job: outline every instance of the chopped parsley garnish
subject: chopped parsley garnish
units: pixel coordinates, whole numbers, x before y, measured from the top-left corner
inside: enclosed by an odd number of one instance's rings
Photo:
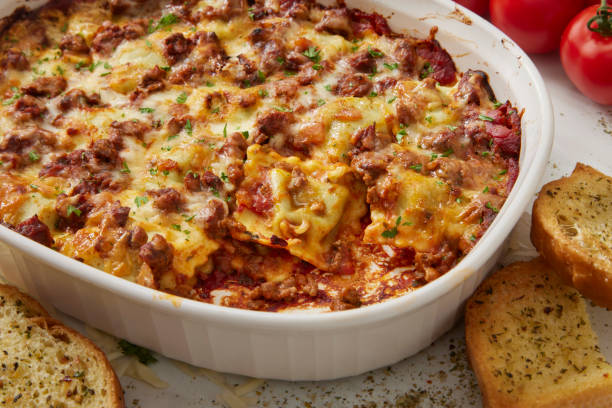
[[[254,20],[255,18],[254,11],[253,13],[254,9],[255,8],[252,7],[248,8],[248,15],[251,20]]]
[[[315,70],[320,70],[322,69],[322,65],[317,63],[315,64],[314,64],[312,68]]]
[[[502,106],[502,103],[498,102],[495,102],[494,105],[495,108],[500,108],[498,107]]]
[[[58,65],[57,67],[56,65],[56,69],[59,75],[62,76],[63,76],[65,72],[63,68],[64,67],[62,67]]]
[[[131,173],[131,172],[126,162],[124,162],[126,161],[122,162],[122,169],[119,171],[122,173],[128,174]]]
[[[480,120],[487,121],[491,122],[495,120],[494,119],[488,116],[481,114],[479,114],[478,117]]]
[[[392,96],[394,97],[389,98],[387,102],[388,104],[392,104],[397,98],[396,96]]]
[[[402,217],[400,215],[396,220],[395,225],[393,228],[385,230],[381,234],[383,238],[394,238],[398,233],[398,229],[396,228],[400,225]]]
[[[167,141],[170,141],[178,137],[178,134],[176,134],[168,136]],[[163,148],[162,149],[163,151]]]
[[[278,111],[283,112],[290,112],[294,111],[292,109],[281,106],[274,106],[273,108]]]
[[[179,231],[181,231],[181,226],[177,224],[171,224],[171,227],[176,230]]]
[[[489,187],[487,186],[483,189],[483,193],[485,193],[489,192]]]
[[[394,238],[397,234],[398,232],[396,227],[389,229],[382,232],[382,237],[387,238]]]
[[[371,91],[371,93],[367,96],[371,97],[375,97],[379,95],[378,94],[376,91]]]
[[[475,235],[471,234],[473,235],[470,235],[470,240],[472,241],[476,241],[476,239]]]
[[[124,355],[131,356],[135,356],[141,364],[148,365],[157,362],[157,359],[153,355],[151,351],[147,349],[133,344],[123,339],[118,341],[118,345]]]
[[[175,15],[173,13],[169,13],[169,14],[162,16],[159,21],[154,27],[153,24],[153,20],[150,20],[150,22],[148,30],[149,34],[154,32],[160,29],[164,29],[169,27],[179,21],[179,18]]]
[[[265,82],[266,78],[265,74],[260,70],[258,70],[257,73],[257,77],[259,81],[264,82]]]
[[[196,215],[187,216],[189,215],[183,214],[182,215],[182,216],[185,220],[186,222],[190,222],[195,216]]]
[[[162,170],[163,175],[167,176],[168,174],[169,176],[169,170]]]
[[[222,172],[220,177],[223,181],[227,183],[229,180],[228,176],[223,172]]]
[[[313,46],[312,46],[303,52],[303,56],[304,55],[309,58],[312,62],[318,63],[320,60],[320,51],[317,47]]]
[[[176,102],[180,104],[182,104],[186,102],[187,98],[187,94],[185,92],[181,92],[177,98],[176,97]]]
[[[484,151],[480,154],[484,157],[486,157],[490,155],[491,153],[488,151]]]
[[[332,88],[330,84],[325,85],[324,87],[327,91],[332,92]]]
[[[291,71],[285,70],[284,73],[285,76],[290,77],[295,76],[296,74],[296,73]]]
[[[459,127],[451,125],[447,125],[447,127],[450,131],[454,131]]]
[[[227,138],[227,123],[225,123],[223,130],[223,137],[226,138]]]
[[[148,198],[145,196],[137,196],[134,200],[137,207],[140,208],[140,207],[148,202]]]
[[[156,110],[154,108],[144,107],[142,108],[141,108],[138,110],[142,113],[152,113]]]
[[[192,136],[193,132],[192,125],[190,121],[190,119],[187,119],[186,123],[184,128],[186,132],[189,136]]]
[[[425,118],[425,122],[426,121],[431,124],[432,122],[432,117],[430,116],[425,116],[424,120]]]
[[[152,48],[152,44],[148,39],[147,41],[146,39],[145,44],[148,48]]]
[[[268,95],[268,94],[267,90],[263,89],[259,89],[258,91],[258,95],[263,98],[267,97]]]
[[[418,172],[420,172],[422,168],[422,164],[415,164],[417,165],[413,165],[409,166],[409,168],[414,170]]]
[[[69,217],[74,213],[77,217],[81,216],[82,212],[81,210],[72,205],[68,205],[67,209],[67,213],[66,216]]]
[[[13,92],[13,94],[11,98],[7,99],[2,102],[2,105],[7,106],[12,104],[18,99],[22,96],[17,87],[11,87],[11,89]]]
[[[501,170],[497,175],[493,177],[494,180],[498,180],[502,177],[501,176],[506,174],[507,172],[507,170],[505,169],[503,170]]]
[[[442,157],[446,157],[450,156],[454,152],[452,148],[451,148],[447,150],[441,154]]]
[[[372,72],[369,74],[368,75],[369,79],[373,79],[376,74],[378,73],[377,68],[375,65],[372,69]]]
[[[149,171],[150,174],[153,175],[157,175],[158,171],[158,169],[156,168],[150,168]]]
[[[419,76],[421,78],[419,79],[424,79],[430,76],[434,71],[434,70],[430,63],[428,62],[427,61],[424,65],[422,70]]]
[[[434,153],[432,153],[430,157],[430,161],[432,161],[438,158],[438,154]]]
[[[399,130],[396,136],[396,137],[397,140],[400,144],[403,138],[407,133],[405,129],[400,129],[402,130]]]
[[[384,56],[385,55],[381,52],[375,49],[374,49],[370,46],[368,46],[368,54],[374,58],[379,58]]]
[[[163,67],[159,67],[163,70],[167,72],[170,71],[171,67],[169,66],[161,66]]]
[[[32,71],[34,74],[42,76],[43,75],[47,72],[45,71],[39,71],[38,68],[34,67],[33,66]]]
[[[324,105],[326,103],[325,100],[321,99],[320,98],[317,102],[317,105],[320,106]]]
[[[279,56],[280,57],[276,57],[276,61],[280,64],[281,64],[281,65],[285,63],[285,59],[284,58]]]
[[[94,72],[94,70],[103,62],[99,61],[97,62],[93,62],[89,65],[88,69],[90,72]]]
[[[495,206],[494,208],[490,202],[488,202],[485,204],[486,208],[487,208],[491,210],[495,213],[499,212],[499,211]]]
[[[390,70],[394,70],[398,68],[399,64],[397,62],[392,64],[387,63],[383,63],[383,66],[388,69]]]
[[[215,188],[214,187],[210,187],[210,191],[212,192],[215,197],[220,197],[219,191]]]
[[[248,141],[249,135],[249,131],[243,131],[242,134],[246,141],[247,139]]]
[[[213,114],[219,113],[220,109],[220,107],[216,107],[210,111],[212,112],[210,113],[215,113]]]
[[[206,86],[209,87],[214,87],[215,85],[215,83],[210,81],[206,81]]]
[[[106,69],[112,69],[112,67],[108,62],[104,62],[103,67]]]
[[[39,160],[40,158],[40,157],[36,152],[32,151],[30,152],[29,152],[28,156],[30,160],[30,161],[35,162]]]

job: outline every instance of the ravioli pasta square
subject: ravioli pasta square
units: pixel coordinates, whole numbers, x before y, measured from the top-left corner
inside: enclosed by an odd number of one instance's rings
[[[245,179],[236,194],[238,208],[234,213],[234,219],[244,226],[244,231],[238,230],[234,235],[240,239],[252,239],[265,245],[286,248],[291,254],[312,264],[323,270],[329,270],[329,251],[338,234],[345,232],[344,225],[355,225],[365,213],[365,206],[352,206],[352,202],[359,202],[359,191],[352,191],[350,183],[352,179],[349,167],[339,163],[327,166],[316,160],[303,161],[296,157],[283,157],[258,145],[253,145],[248,149],[245,167]]]
[[[365,242],[388,244],[401,248],[411,247],[418,251],[430,251],[439,247],[450,234],[456,234],[466,227],[461,221],[459,216],[461,207],[451,193],[450,187],[439,179],[422,175],[415,171],[406,171],[394,167],[387,176],[378,180],[376,188],[384,189],[390,188],[396,191],[398,196],[394,207],[386,208],[384,202],[373,203],[370,207],[372,222],[365,230],[364,237]]]

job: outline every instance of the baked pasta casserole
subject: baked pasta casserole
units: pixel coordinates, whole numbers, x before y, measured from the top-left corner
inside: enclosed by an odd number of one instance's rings
[[[484,71],[470,70],[459,74],[449,53],[435,40],[436,28],[424,39],[391,31],[384,16],[347,7],[343,1],[326,7],[309,0],[66,0],[52,2],[36,10],[19,9],[2,22],[0,45],[0,215],[3,225],[63,254],[114,275],[168,293],[205,302],[264,311],[296,309],[341,310],[379,302],[411,291],[445,274],[469,252],[496,217],[517,178],[521,135],[521,114],[508,102],[497,102]]]

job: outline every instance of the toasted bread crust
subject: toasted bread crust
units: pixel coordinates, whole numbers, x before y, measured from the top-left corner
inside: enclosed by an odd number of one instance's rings
[[[67,337],[72,342],[78,344],[80,348],[85,349],[91,357],[101,364],[103,373],[99,374],[106,378],[108,382],[106,392],[105,408],[123,408],[125,407],[122,387],[116,375],[105,354],[90,340],[78,332],[66,326],[56,319],[52,318],[46,310],[35,299],[12,286],[0,284],[0,295],[8,299],[16,301],[20,300],[27,312],[28,316],[23,316],[34,324],[46,330],[55,338]]]
[[[612,199],[612,178],[582,163],[578,163],[571,176],[554,181],[543,186],[533,207],[531,239],[540,254],[550,264],[566,283],[572,285],[585,296],[602,307],[612,308],[612,258],[610,253],[612,245],[603,238],[600,243],[609,247],[598,252],[608,260],[594,259],[593,255],[580,244],[579,240],[564,232],[557,219],[559,214],[569,210],[564,206],[571,205],[571,199],[580,200],[595,200],[595,204],[607,207],[601,209],[597,208],[591,213],[588,207],[583,213],[570,207],[573,212],[578,214],[574,220],[578,229],[582,226],[580,221],[595,217],[602,223],[612,222],[612,209],[606,206]],[[590,189],[603,189],[604,196],[596,194]],[[583,206],[593,207],[592,203],[582,202],[579,208]],[[584,226],[584,234],[589,234],[588,226]],[[570,233],[577,231],[570,226]],[[606,196],[606,187],[610,195]]]
[[[575,289],[565,285],[542,259],[538,258],[530,262],[515,263],[495,273],[485,280],[468,302],[466,308],[465,322],[467,353],[482,392],[484,406],[494,408],[526,408],[587,406],[595,408],[612,406],[612,368],[598,351],[596,336],[591,329],[583,300]]]
[[[21,300],[27,308],[32,315],[32,317],[41,317],[52,318],[49,314],[40,303],[29,295],[22,292],[20,290],[13,286],[2,284],[0,284],[0,294],[5,296],[9,298]]]
[[[125,408],[123,390],[115,372],[103,351],[89,339],[78,332],[55,319],[49,318],[47,322],[50,331],[67,335],[71,340],[81,343],[93,355],[95,359],[103,364],[104,375],[109,379],[108,400],[109,408]]]

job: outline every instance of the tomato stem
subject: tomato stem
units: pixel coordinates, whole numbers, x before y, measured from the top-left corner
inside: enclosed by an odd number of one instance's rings
[[[612,11],[608,5],[606,0],[601,0],[601,6],[597,10],[596,15],[591,18],[587,23],[587,28],[591,31],[595,32],[605,37],[612,36]]]

